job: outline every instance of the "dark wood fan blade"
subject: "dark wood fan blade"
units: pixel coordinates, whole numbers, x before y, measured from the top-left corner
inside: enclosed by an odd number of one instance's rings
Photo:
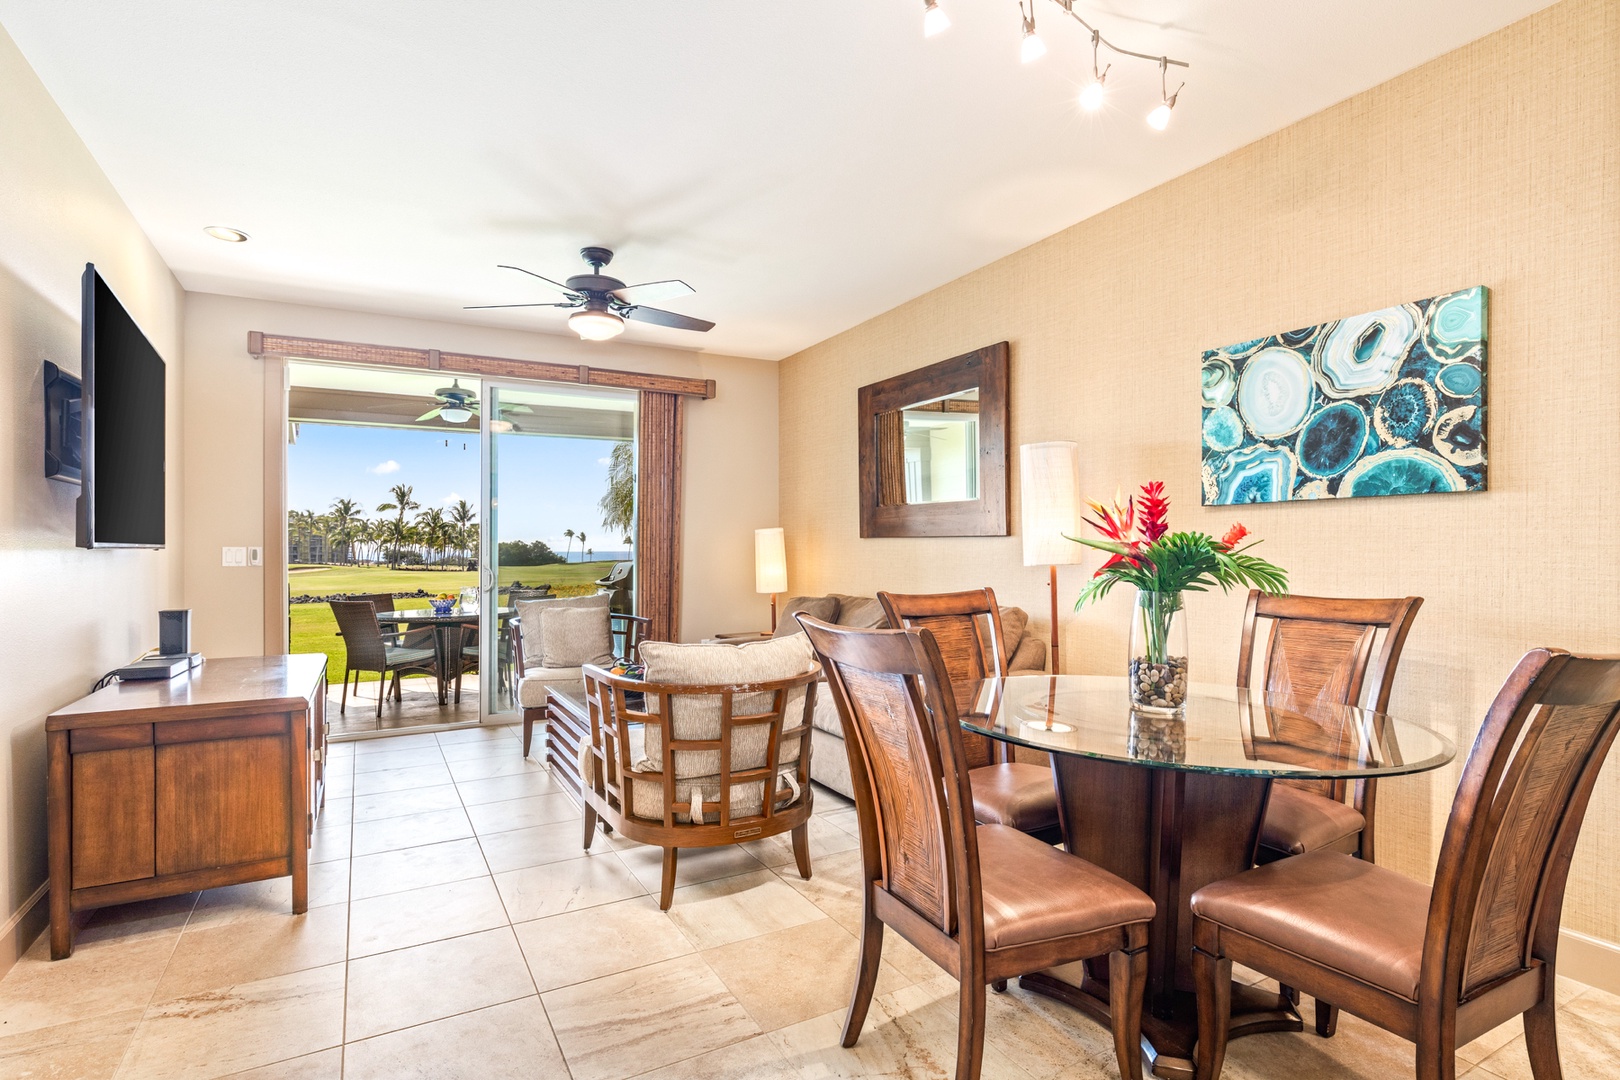
[[[563,284],[520,267],[508,264],[498,264],[498,268],[512,269],[541,281],[549,285],[568,296],[573,297],[580,295],[577,291]]]
[[[476,305],[464,306],[464,310],[472,310],[506,308],[519,308],[542,307],[567,308],[579,306],[571,303],[524,303],[520,304],[508,304]]]
[[[668,327],[702,332],[712,329],[715,323],[655,308],[642,306],[631,306],[620,313],[625,317]]]
[[[623,302],[633,304],[662,302],[682,296],[693,294],[695,290],[685,282],[678,279],[669,279],[627,286],[614,291],[610,294]]]

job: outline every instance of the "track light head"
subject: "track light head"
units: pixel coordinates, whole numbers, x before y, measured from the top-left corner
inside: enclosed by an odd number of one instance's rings
[[[1037,34],[1033,9],[1034,0],[1031,0],[1031,9],[1027,15],[1023,15],[1023,36],[1020,51],[1020,58],[1023,63],[1031,63],[1045,55],[1047,48],[1044,42]]]
[[[932,37],[937,35],[950,27],[951,23],[949,18],[945,11],[938,6],[937,0],[924,0],[925,6],[925,13],[923,23],[924,37]]]

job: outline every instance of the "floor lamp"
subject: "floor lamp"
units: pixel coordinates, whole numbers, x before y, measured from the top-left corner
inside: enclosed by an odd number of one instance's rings
[[[1024,566],[1049,566],[1052,673],[1059,673],[1058,589],[1057,566],[1081,562],[1082,546],[1065,537],[1080,535],[1079,446],[1073,442],[1045,442],[1020,446],[1021,498]]]
[[[755,530],[756,572],[756,593],[769,593],[771,597],[771,632],[775,632],[777,625],[776,595],[787,590],[787,578],[784,531],[781,527]]]

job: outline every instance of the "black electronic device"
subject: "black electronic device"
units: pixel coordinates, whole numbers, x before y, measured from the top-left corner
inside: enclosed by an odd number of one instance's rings
[[[85,547],[163,547],[165,543],[165,363],[91,263],[86,265],[82,281],[82,409],[81,494],[78,501],[78,545]]]
[[[193,665],[190,656],[155,656],[144,658],[116,670],[114,674],[122,681],[168,679],[187,673]]]
[[[159,611],[159,654],[165,656],[185,656],[191,653],[191,609],[172,609]]]
[[[44,469],[46,478],[78,484],[81,480],[82,427],[82,385],[79,378],[61,369],[53,362],[45,361],[43,368],[45,423]]]

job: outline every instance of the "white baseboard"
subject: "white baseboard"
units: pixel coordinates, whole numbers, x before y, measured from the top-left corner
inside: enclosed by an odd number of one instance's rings
[[[1563,929],[1560,933],[1560,939],[1557,958],[1558,974],[1614,994],[1620,994],[1620,945],[1573,930]]]
[[[26,951],[43,928],[48,918],[48,914],[44,901],[48,892],[48,882],[42,882],[18,910],[0,925],[0,976],[4,975]]]

